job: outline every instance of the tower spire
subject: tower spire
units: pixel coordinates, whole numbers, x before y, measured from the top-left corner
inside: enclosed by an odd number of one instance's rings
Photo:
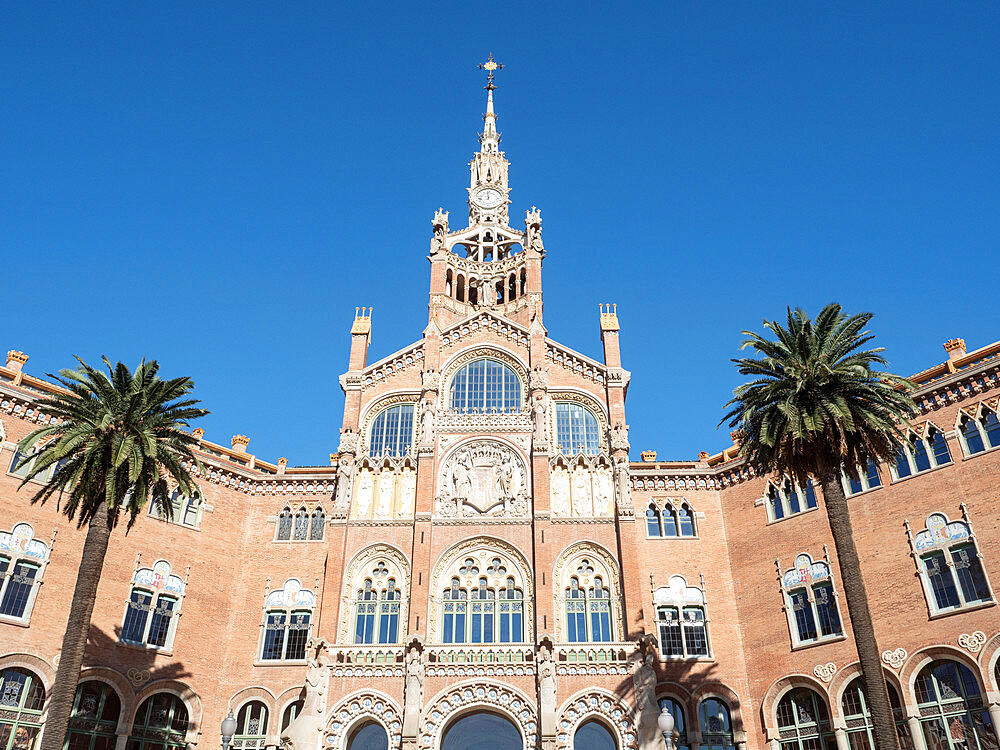
[[[503,68],[503,64],[494,60],[492,53],[490,53],[488,60],[479,64],[479,68],[487,71],[487,83],[484,88],[487,92],[487,108],[484,117],[484,129],[480,137],[481,153],[495,153],[499,151],[499,144],[500,136],[496,129],[496,116],[494,108],[493,92],[496,87],[494,81],[494,72]]]

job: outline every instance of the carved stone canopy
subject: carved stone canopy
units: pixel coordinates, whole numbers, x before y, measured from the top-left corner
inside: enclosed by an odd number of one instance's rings
[[[518,453],[501,442],[484,439],[470,442],[458,447],[443,464],[438,483],[438,514],[446,517],[487,515],[522,516],[527,513],[528,475],[525,464]]]

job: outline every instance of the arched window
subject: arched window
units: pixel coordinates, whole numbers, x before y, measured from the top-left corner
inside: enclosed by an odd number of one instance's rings
[[[293,515],[289,507],[285,507],[279,515],[277,526],[276,539],[280,541],[285,541],[291,539]]]
[[[127,605],[120,636],[122,642],[165,650],[169,650],[172,646],[181,604],[184,594],[185,584],[179,576],[172,574],[170,564],[160,559],[152,567],[139,569],[133,577],[131,594]]]
[[[921,438],[915,433],[909,433],[906,439],[897,452],[895,460],[889,465],[894,479],[898,480],[951,463],[951,457],[944,434],[932,425],[928,425],[926,429],[927,437]]]
[[[268,711],[266,705],[259,701],[251,701],[242,706],[237,716],[237,730],[232,739],[232,747],[236,750],[259,750],[265,747],[268,724]]]
[[[375,418],[370,429],[369,448],[369,455],[375,457],[388,456],[399,457],[410,453],[413,441],[415,404],[410,403],[392,406],[380,412]]]
[[[945,515],[936,512],[927,518],[926,528],[914,536],[913,544],[915,552],[919,555],[919,569],[927,600],[932,613],[942,612],[975,606],[994,601],[983,567],[980,554],[967,523],[960,521],[949,522]]]
[[[516,587],[513,577],[508,577],[505,586],[500,592],[499,614],[500,622],[500,643],[518,643],[523,641],[523,593],[520,588]]]
[[[846,722],[849,742],[851,750],[874,750],[875,745],[869,708],[862,678],[857,676],[845,689],[842,698],[842,707]],[[887,682],[888,695],[895,722],[897,736],[901,750],[914,750],[913,740],[901,704],[898,692],[892,684]]]
[[[300,580],[292,578],[286,581],[282,589],[270,592],[266,597],[263,633],[261,644],[261,661],[297,661],[306,659],[306,646],[311,630],[312,612],[316,600],[313,592],[301,588]]]
[[[166,521],[196,529],[200,523],[202,500],[200,493],[195,493],[190,496],[183,495],[180,491],[175,489],[169,496],[170,508],[169,514],[154,503],[149,502],[149,515]]]
[[[842,477],[846,495],[850,496],[881,487],[882,485],[877,466],[874,461],[869,460],[866,467],[859,469],[857,478],[850,478],[844,473]]]
[[[29,620],[34,601],[38,592],[49,553],[48,546],[42,541],[35,539],[32,527],[26,523],[19,523],[9,532],[0,532],[0,619],[24,623]]]
[[[182,700],[173,694],[165,693],[157,693],[143,701],[136,713],[126,750],[186,750],[185,738],[188,730],[188,712]]]
[[[816,508],[817,502],[813,482],[809,478],[804,488],[787,479],[782,482],[780,487],[769,483],[766,501],[768,520],[772,522]]]
[[[801,554],[795,558],[795,566],[785,572],[782,578],[782,587],[785,600],[785,607],[794,646],[842,636],[843,631],[829,565],[822,561],[813,562],[809,554]]]
[[[373,574],[378,585],[370,577],[365,580],[363,588],[359,590],[356,602],[355,631],[355,644],[394,644],[398,642],[398,627],[400,611],[400,593],[397,589],[395,579],[384,577],[387,570],[383,562],[381,567],[377,565]]]
[[[464,643],[466,639],[466,621],[468,605],[467,600],[467,592],[461,588],[459,578],[455,577],[451,581],[449,588],[444,593],[443,616],[443,643]]]
[[[939,660],[926,665],[917,676],[915,691],[921,718],[921,723],[927,747],[934,750],[997,750],[997,740],[994,727],[977,679],[973,672],[963,664],[948,660]]]
[[[701,702],[699,709],[699,719],[702,738],[701,750],[735,750],[735,743],[729,708],[726,703],[716,698],[707,698]]]
[[[598,420],[590,410],[581,405],[570,402],[556,402],[556,420],[557,448],[559,452],[569,455],[575,455],[579,453],[590,455],[595,455],[599,453],[601,448],[600,427]]]
[[[575,732],[573,742],[573,750],[616,750],[617,745],[612,734],[602,722],[596,719],[592,719],[583,723]]]
[[[441,741],[440,750],[469,750],[486,746],[493,750],[522,750],[524,742],[519,731],[509,720],[496,714],[485,712],[479,712],[462,716],[447,727]]]
[[[294,517],[293,536],[293,541],[304,541],[308,539],[310,526],[309,519],[309,514],[305,507],[301,507],[296,513]]]
[[[702,590],[695,586],[688,586],[684,576],[675,575],[670,578],[668,586],[657,589],[654,593],[654,601],[656,608],[661,654],[669,658],[697,658],[709,656],[709,649],[704,597]]]
[[[557,562],[557,575],[564,576],[561,601],[557,600],[560,609],[564,609],[566,617],[566,642],[609,642],[615,639],[615,620],[620,618],[620,610],[614,610],[616,614],[612,617],[612,602],[618,595],[608,588],[609,583],[613,588],[618,585],[608,561],[601,554],[588,554],[580,557],[571,556],[564,568]]]
[[[824,748],[831,750],[835,748],[835,736],[831,728],[828,708],[823,698],[809,688],[800,687],[790,690],[777,705],[777,719],[781,750],[818,750]]]
[[[447,588],[442,592],[442,643],[520,643],[524,641],[524,596],[520,572],[510,560],[487,547],[456,559],[449,568],[450,576]]]
[[[98,681],[88,681],[82,683],[77,687],[68,727],[66,750],[114,750],[116,742],[116,730],[118,725],[121,705],[118,695],[112,687],[106,683]]]
[[[646,514],[647,537],[663,537],[663,532],[662,523],[660,511],[655,503],[651,503],[647,509]]]
[[[995,411],[981,404],[976,419],[966,413],[960,414],[959,431],[966,454],[972,456],[992,448],[1000,447],[1000,422]]]
[[[9,668],[0,672],[0,750],[34,750],[36,739],[41,727],[41,715],[45,698],[44,688],[39,678],[33,672],[18,668]]]
[[[485,358],[480,358],[468,363],[455,374],[450,385],[449,400],[451,408],[458,411],[478,413],[497,412],[518,412],[522,409],[521,381],[511,368],[499,361]]]
[[[471,613],[471,632],[470,643],[493,643],[495,636],[496,602],[496,590],[490,587],[485,577],[481,577],[477,586],[472,590]]]
[[[281,728],[282,733],[298,715],[301,711],[304,704],[303,700],[296,700],[286,706],[282,713]]]
[[[658,703],[661,710],[665,707],[669,709],[674,721],[673,746],[674,750],[690,750],[690,741],[688,737],[686,720],[683,707],[679,701],[669,697],[664,697],[659,699]]]
[[[318,541],[324,539],[325,521],[325,512],[321,506],[317,506],[313,511],[310,517],[310,524],[309,539],[312,541]]]
[[[450,268],[446,273],[445,294],[450,297],[453,295],[453,274]]]
[[[383,726],[376,722],[372,721],[362,725],[351,734],[347,744],[347,750],[388,750],[389,743],[387,734]]]

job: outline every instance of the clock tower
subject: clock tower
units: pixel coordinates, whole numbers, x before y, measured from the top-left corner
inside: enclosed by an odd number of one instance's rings
[[[469,218],[467,228],[450,230],[449,213],[442,208],[435,213],[432,223],[434,231],[429,258],[431,263],[430,320],[442,327],[466,318],[482,309],[488,309],[527,326],[536,321],[541,324],[541,265],[544,252],[541,237],[541,215],[535,207],[526,212],[524,232],[511,227],[509,221],[509,163],[499,148],[500,138],[496,125],[494,72],[504,67],[491,57],[479,67],[487,71],[487,102],[483,129],[479,137],[480,148],[471,159],[468,193]]]

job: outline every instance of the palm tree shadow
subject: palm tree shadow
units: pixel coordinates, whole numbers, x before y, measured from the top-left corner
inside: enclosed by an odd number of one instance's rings
[[[111,669],[117,672],[131,684],[135,693],[139,693],[146,684],[163,680],[181,681],[192,676],[189,672],[181,662],[170,659],[166,661],[163,653],[150,648],[144,648],[123,643],[120,638],[122,626],[115,626],[113,633],[108,633],[98,627],[91,625],[88,636],[84,660],[84,670],[95,668]]]

